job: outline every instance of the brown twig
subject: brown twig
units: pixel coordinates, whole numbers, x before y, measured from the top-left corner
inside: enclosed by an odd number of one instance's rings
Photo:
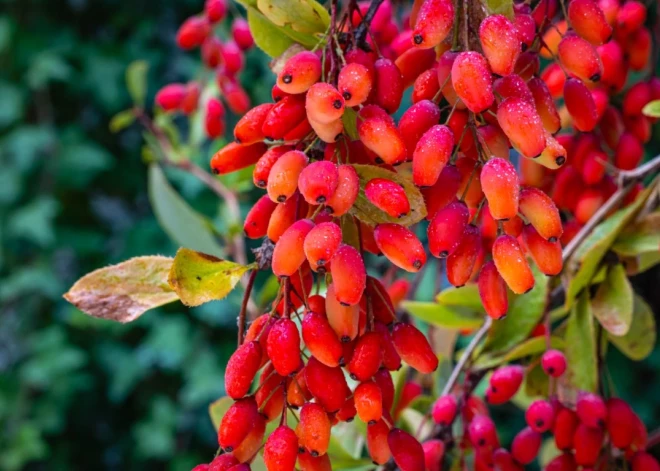
[[[384,0],[371,0],[369,7],[362,20],[362,21],[355,31],[354,37],[355,45],[358,47],[362,47],[365,45],[365,41],[369,28],[378,9]]]
[[[252,290],[257,274],[257,270],[252,270],[248,279],[244,294],[238,319],[238,346],[242,345],[244,339],[244,335],[246,324],[246,319],[247,307],[250,300]]]
[[[472,355],[472,354],[478,345],[490,328],[492,324],[492,318],[488,317],[487,316],[483,324],[476,333],[464,351],[463,354],[455,366],[441,394],[442,397],[451,391],[458,379],[462,370]]]
[[[567,261],[599,223],[605,218],[607,214],[618,206],[632,189],[637,181],[647,176],[660,169],[660,154],[645,164],[633,170],[619,172],[617,177],[619,184],[619,188],[594,214],[567,245],[564,248],[562,255],[563,260]]]

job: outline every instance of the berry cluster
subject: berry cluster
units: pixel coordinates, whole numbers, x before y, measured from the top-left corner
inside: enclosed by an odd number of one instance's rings
[[[184,50],[192,50],[201,47],[201,57],[204,64],[208,69],[216,71],[217,84],[227,105],[234,114],[243,115],[250,107],[249,97],[235,77],[244,68],[244,52],[253,47],[254,43],[248,24],[243,18],[235,17],[231,23],[231,38],[223,42],[221,38],[214,34],[214,27],[222,22],[227,16],[228,0],[207,0],[202,14],[188,18],[179,28],[176,38],[177,45]],[[167,112],[179,112],[189,115],[197,111],[200,103],[201,87],[199,82],[193,81],[186,84],[176,83],[167,85],[158,92],[155,99],[156,104]],[[224,105],[218,98],[212,97],[205,101],[205,130],[208,137],[214,139],[224,135],[226,130]]]
[[[564,15],[557,0],[515,4],[511,15],[487,14],[479,1],[417,0],[407,16],[399,20],[390,0],[334,6],[331,27],[315,50],[290,49],[274,66],[277,75],[271,101],[248,109],[247,98],[233,78],[242,65],[240,49],[252,44],[242,26],[234,26],[234,42],[221,43],[209,33],[216,2],[208,0],[205,17],[193,17],[182,26],[177,40],[183,48],[201,46],[205,64],[218,70],[219,87],[229,106],[243,116],[233,129],[234,141],[218,151],[211,159],[212,172],[222,175],[253,166],[253,185],[265,191],[247,214],[243,230],[249,239],[265,239],[256,257],[261,270],[271,269],[281,284],[271,311],[255,319],[226,367],[225,386],[234,403],[222,419],[217,438],[223,453],[199,471],[245,470],[262,447],[265,464],[270,471],[331,470],[328,452],[332,427],[357,417],[366,424],[366,446],[373,462],[380,465],[392,460],[401,471],[439,470],[447,442],[435,437],[422,443],[396,425],[397,414],[422,388],[410,382],[395,405],[392,373],[405,362],[422,375],[434,372],[439,362],[426,336],[411,323],[398,320],[396,307],[410,289],[404,278],[388,285],[366,272],[366,254],[383,255],[394,267],[415,274],[426,264],[427,252],[445,262],[447,280],[453,287],[476,281],[485,312],[494,320],[506,316],[510,292],[523,295],[536,285],[529,257],[541,273],[554,277],[563,269],[562,248],[616,189],[615,170],[629,170],[641,163],[643,143],[649,140],[651,124],[640,109],[660,94],[660,81],[653,77],[626,89],[621,106],[611,98],[623,91],[628,70],[644,70],[650,58],[650,33],[644,26],[646,7],[633,0],[571,0]],[[437,425],[448,428],[459,415],[466,428],[462,446],[475,449],[475,469],[518,470],[536,458],[544,431],[552,431],[563,454],[551,463],[549,470],[603,469],[602,451],[617,448],[635,471],[656,469],[657,463],[645,452],[641,421],[623,401],[586,394],[579,398],[576,412],[555,400],[534,402],[526,414],[529,427],[516,436],[510,452],[501,448],[486,406],[470,394],[458,395],[442,395],[430,411]],[[524,368],[510,365],[493,372],[485,400],[494,405],[509,401],[523,382]],[[200,92],[196,85],[169,85],[156,98],[165,110],[193,110]],[[547,375],[558,378],[567,367],[563,353],[549,349],[540,361]],[[205,120],[210,137],[222,134],[222,104],[210,99]],[[413,225],[426,217],[426,235],[420,239]],[[409,88],[413,102],[405,111],[399,108]],[[279,426],[264,440],[268,423],[279,420]],[[541,72],[541,57],[552,62]],[[298,424],[289,427],[291,413]]]

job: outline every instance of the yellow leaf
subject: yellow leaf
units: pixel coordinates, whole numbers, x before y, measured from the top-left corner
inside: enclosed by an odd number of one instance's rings
[[[261,13],[273,23],[278,26],[287,26],[298,32],[310,34],[317,33],[323,33],[329,25],[330,20],[328,12],[319,4],[313,0],[257,0],[257,6]]]
[[[210,255],[184,248],[180,248],[177,253],[170,270],[168,281],[172,289],[176,292],[183,303],[189,306],[197,306],[210,301],[222,299],[233,289],[243,275],[253,267],[245,266]]]
[[[86,275],[76,282],[68,292],[64,294],[64,298],[82,311],[91,316],[126,323],[134,320],[148,310],[177,300],[178,296],[168,285],[167,276],[173,262],[172,258],[160,256],[145,256],[130,259],[121,263],[96,270]]]

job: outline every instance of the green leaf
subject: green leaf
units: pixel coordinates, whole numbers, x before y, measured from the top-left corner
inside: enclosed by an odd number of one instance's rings
[[[595,330],[589,297],[589,293],[584,291],[572,309],[567,322],[565,341],[566,347],[565,352],[568,366],[565,380],[578,390],[596,392],[598,384],[598,373]]]
[[[149,67],[146,61],[139,60],[131,63],[126,70],[126,82],[129,93],[135,105],[139,107],[144,107],[146,95],[147,83],[147,72]]]
[[[158,256],[145,256],[130,259],[121,263],[96,270],[86,275],[76,282],[63,297],[82,311],[91,316],[126,323],[136,319],[148,310],[177,300],[179,296],[169,287],[167,277],[173,262],[173,258]]]
[[[646,252],[634,257],[623,257],[620,261],[625,265],[627,276],[633,276],[644,272],[660,263],[660,250],[655,252]]]
[[[529,292],[516,297],[510,304],[508,313],[505,318],[494,322],[489,332],[484,349],[487,352],[501,352],[509,350],[528,338],[534,328],[540,321],[544,314],[546,307],[548,284],[548,277],[541,273],[535,264],[530,263],[535,281],[534,288]]]
[[[0,107],[0,128],[3,128],[12,124],[22,118],[24,111],[25,100],[21,88],[8,82],[0,81],[0,103],[3,103]]]
[[[472,311],[456,306],[451,307],[436,303],[430,302],[404,301],[401,306],[415,317],[435,326],[451,329],[475,329],[481,326],[484,320],[483,315],[476,314]]]
[[[219,429],[222,419],[233,403],[234,401],[229,397],[222,397],[209,405],[209,414],[210,418],[215,430]]]
[[[135,110],[129,109],[120,112],[114,115],[110,121],[109,128],[112,133],[117,133],[123,130],[133,124],[136,118],[134,111]]]
[[[269,20],[276,25],[282,27],[286,26],[291,28],[295,31],[308,34],[319,33],[323,33],[327,28],[330,22],[330,18],[326,9],[313,0],[257,0],[257,6],[260,12]]]
[[[513,348],[504,355],[500,356],[481,355],[475,363],[475,367],[482,369],[487,369],[492,368],[501,364],[512,362],[544,352],[546,349],[546,341],[545,336],[538,336],[526,340]],[[556,337],[551,337],[550,341],[552,348],[564,350],[564,343],[563,339]]]
[[[471,309],[476,312],[486,314],[479,294],[478,286],[475,284],[469,284],[461,287],[450,287],[442,291],[436,296],[436,300],[438,303],[450,306],[459,306]]]
[[[565,269],[572,275],[566,294],[566,304],[569,308],[579,293],[590,284],[591,280],[596,273],[602,259],[614,242],[619,234],[628,226],[645,203],[654,188],[653,183],[629,206],[618,211],[596,227],[578,248],[565,265]]]
[[[351,140],[358,140],[359,136],[357,130],[357,112],[351,108],[346,107],[342,119],[344,130],[347,133]]]
[[[486,5],[489,11],[493,14],[500,14],[506,16],[510,19],[514,18],[513,17],[513,4],[512,0],[486,0]]]
[[[653,312],[647,303],[640,296],[634,295],[634,306],[631,327],[625,336],[616,336],[609,334],[610,341],[625,355],[629,358],[636,361],[640,361],[646,358],[652,351],[656,342],[656,325]]]
[[[426,207],[421,193],[418,188],[414,185],[411,179],[395,172],[383,168],[370,165],[354,164],[353,166],[358,174],[360,182],[360,190],[357,198],[350,212],[363,222],[371,226],[383,223],[394,223],[406,226],[412,225],[422,220],[426,215]],[[392,217],[372,204],[365,196],[364,189],[366,183],[375,178],[382,178],[390,180],[401,185],[404,189],[410,203],[411,210],[406,216],[399,218]]]
[[[197,306],[209,301],[223,299],[236,285],[244,274],[253,267],[239,264],[185,248],[181,248],[177,252],[169,273],[168,281],[172,289],[176,292],[183,303],[189,306]]]
[[[629,229],[624,230],[617,238],[612,248],[616,252],[621,255],[628,256],[636,256],[648,252],[658,252],[658,247],[660,247],[660,211],[655,212],[647,215],[635,224]]]
[[[625,269],[622,264],[617,264],[610,267],[607,271],[607,275],[604,281],[600,284],[596,293],[591,302],[591,307],[594,315],[605,330],[616,336],[623,336],[629,331],[633,313],[633,291],[626,274]]]
[[[642,113],[647,116],[653,118],[660,118],[660,100],[655,100],[646,104],[642,110]]]
[[[282,29],[271,22],[255,8],[249,7],[247,14],[247,20],[256,45],[271,57],[277,57],[286,51],[295,42]]]
[[[181,197],[168,182],[162,169],[157,164],[152,164],[149,169],[148,182],[149,197],[155,214],[162,228],[172,239],[176,244],[195,250],[217,256],[223,256],[223,251],[216,241],[211,223],[204,217],[192,209]]]

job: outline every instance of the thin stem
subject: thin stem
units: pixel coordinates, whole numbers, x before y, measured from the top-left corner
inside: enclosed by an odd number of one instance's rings
[[[457,381],[462,370],[470,358],[475,349],[491,327],[492,323],[492,318],[486,317],[484,323],[476,333],[468,345],[463,354],[454,368],[442,392],[442,396],[447,395],[452,389]]]
[[[238,319],[238,337],[237,341],[239,346],[243,344],[246,321],[247,306],[250,299],[251,294],[255,279],[256,279],[257,272],[256,270],[252,270],[249,277],[245,290],[243,297],[241,308]]]

